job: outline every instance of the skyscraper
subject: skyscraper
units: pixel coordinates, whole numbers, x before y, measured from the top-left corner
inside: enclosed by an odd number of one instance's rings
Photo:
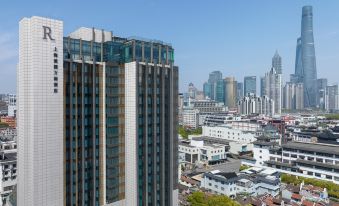
[[[237,100],[239,100],[244,96],[244,92],[243,83],[242,82],[238,82],[237,85]]]
[[[313,17],[312,6],[304,6],[302,9],[301,34],[301,36],[297,41],[296,53],[295,74],[293,80],[295,82],[304,82],[304,107],[316,107],[317,103],[317,77],[316,62],[314,42],[313,31]]]
[[[121,38],[114,35],[110,32],[83,27],[63,38],[63,22],[39,17],[23,18],[20,24],[20,31],[18,79],[18,142],[18,170],[20,177],[18,181],[18,205],[28,206],[55,205],[177,205],[177,138],[178,68],[174,66],[173,49],[170,45],[157,41]]]
[[[287,82],[284,87],[283,90],[283,97],[284,95],[283,101],[283,105],[285,109],[290,110],[300,110],[304,108],[304,97],[303,84],[301,83],[297,83]]]
[[[224,80],[221,79],[216,82],[215,93],[215,101],[220,102],[226,103],[225,102],[225,84]]]
[[[265,96],[266,95],[265,86],[266,88],[265,77],[260,77],[260,96]]]
[[[318,105],[320,109],[325,109],[325,95],[327,84],[328,83],[326,78],[321,78],[317,80],[317,105]]]
[[[272,68],[273,66],[276,70],[277,74],[282,74],[282,59],[278,53],[278,51],[276,51],[275,54],[272,59]]]
[[[332,112],[338,110],[339,110],[339,92],[338,85],[336,84],[334,85],[330,85],[326,87],[325,100],[325,109],[328,111]]]
[[[276,114],[280,114],[281,113],[282,101],[282,85],[281,74],[277,74],[275,70],[276,69],[272,67],[270,71],[265,74],[265,80],[264,78],[265,86],[265,95],[267,96],[274,101],[275,112]]]
[[[203,91],[205,98],[207,98],[211,99],[211,84],[207,83],[209,82],[204,82],[203,87]]]
[[[250,93],[256,94],[256,76],[248,76],[244,77],[244,93],[245,97],[248,93]]]
[[[219,71],[214,71],[209,74],[209,77],[208,82],[210,89],[210,97],[212,100],[216,100],[216,90],[217,82],[220,80],[222,80],[222,73]]]
[[[236,103],[237,87],[237,82],[236,82],[234,77],[227,77],[224,79],[225,91],[225,106],[229,107],[227,108],[232,108],[236,107]]]

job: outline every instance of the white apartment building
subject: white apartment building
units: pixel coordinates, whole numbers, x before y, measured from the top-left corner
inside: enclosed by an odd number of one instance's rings
[[[179,155],[181,152],[183,159],[182,163],[183,162],[193,164],[197,162],[206,162],[225,159],[227,158],[228,146],[223,144],[211,143],[204,142],[203,140],[195,140],[193,139],[189,141],[181,141],[178,146],[179,148]]]
[[[188,108],[184,108],[182,112],[182,125],[186,127],[193,128],[191,129],[196,129],[199,125],[199,110],[195,109]]]
[[[275,101],[267,96],[258,97],[258,96],[252,94],[248,94],[248,96],[244,96],[243,98],[239,100],[237,104],[238,108],[238,113],[239,113],[243,115],[256,114],[262,114],[272,116],[275,114]]]
[[[249,132],[231,128],[232,127],[226,126],[203,126],[202,129],[202,136],[206,136],[216,138],[222,139],[230,141],[229,143],[230,147],[230,152],[233,153],[238,154],[236,153],[250,151],[253,149],[253,142],[256,141],[255,133],[253,132]]]

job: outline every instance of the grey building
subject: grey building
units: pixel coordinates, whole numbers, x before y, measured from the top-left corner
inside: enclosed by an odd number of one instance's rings
[[[338,85],[331,85],[326,87],[325,96],[325,108],[326,110],[331,112],[334,111],[339,110],[339,94]]]
[[[324,109],[325,107],[325,96],[326,88],[328,84],[328,82],[326,78],[321,78],[317,80],[317,105],[320,109]]]
[[[244,95],[244,90],[243,86],[244,86],[242,82],[238,82],[237,85],[237,100],[241,99]]]
[[[265,85],[265,95],[266,95],[271,99],[274,101],[275,108],[275,112],[276,114],[280,114],[281,113],[282,103],[282,83],[281,74],[278,74],[275,69],[276,68],[271,68],[271,70],[265,74],[265,81],[264,79]]]
[[[278,51],[276,51],[275,54],[272,59],[272,68],[273,66],[276,70],[278,74],[282,74],[282,59],[278,53]]]

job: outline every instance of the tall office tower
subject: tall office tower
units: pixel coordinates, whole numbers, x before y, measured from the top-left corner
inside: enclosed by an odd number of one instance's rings
[[[317,80],[317,104],[320,109],[325,109],[325,95],[327,84],[327,80],[326,78],[322,78]]]
[[[219,71],[214,71],[209,74],[208,84],[210,85],[211,97],[209,97],[213,100],[216,100],[216,86],[218,81],[221,80],[222,80],[222,73]]]
[[[265,96],[266,94],[265,87],[266,89],[265,77],[260,77],[260,96]]]
[[[111,32],[83,27],[63,38],[63,26],[61,21],[38,17],[24,18],[20,23],[20,47],[18,74],[18,143],[18,164],[19,169],[18,190],[18,204],[24,206],[59,205],[177,205],[177,144],[178,69],[174,64],[172,47],[161,42],[124,38],[113,36]]]
[[[244,77],[244,93],[246,96],[249,92],[250,93],[256,94],[256,76],[248,76]]]
[[[227,77],[224,79],[225,91],[225,106],[227,106],[229,108],[234,108],[236,107],[236,103],[237,87],[237,82],[236,82],[234,77]]]
[[[297,41],[296,54],[295,73],[292,78],[293,82],[304,82],[304,107],[317,107],[317,77],[316,62],[314,42],[313,31],[313,17],[312,6],[304,6],[302,9],[301,34],[301,36]]]
[[[278,51],[276,51],[275,54],[272,59],[272,68],[273,66],[276,70],[277,74],[282,74],[282,59],[278,53]]]
[[[239,100],[244,96],[244,92],[243,83],[242,82],[238,82],[237,85],[237,100]]]
[[[283,89],[283,105],[285,109],[290,110],[300,110],[304,108],[304,96],[303,98],[304,93],[303,88],[303,84],[301,83],[297,83],[287,82]]]
[[[216,82],[215,93],[215,101],[220,102],[226,103],[225,102],[225,84],[224,80],[219,80]]]
[[[208,82],[204,82],[203,87],[203,92],[206,99],[211,99],[211,86]]]
[[[326,110],[331,112],[335,111],[339,109],[339,94],[338,85],[331,85],[326,87],[325,100],[325,108]]]
[[[277,74],[275,68],[271,68],[271,70],[267,73],[265,75],[265,81],[264,79],[265,85],[265,95],[267,95],[270,99],[274,100],[275,106],[275,112],[276,114],[280,114],[281,113],[282,101],[282,85],[281,74]]]

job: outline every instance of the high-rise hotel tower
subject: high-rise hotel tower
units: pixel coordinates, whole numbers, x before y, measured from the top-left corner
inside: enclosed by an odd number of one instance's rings
[[[56,20],[39,17],[23,18],[20,23],[18,81],[18,206],[50,206],[71,205],[79,206],[124,205],[128,206],[141,205],[177,205],[177,121],[178,69],[174,64],[174,51],[171,46],[159,41],[142,40],[135,38],[128,39],[115,36],[110,32],[89,28],[81,28],[63,38],[63,22]]]

